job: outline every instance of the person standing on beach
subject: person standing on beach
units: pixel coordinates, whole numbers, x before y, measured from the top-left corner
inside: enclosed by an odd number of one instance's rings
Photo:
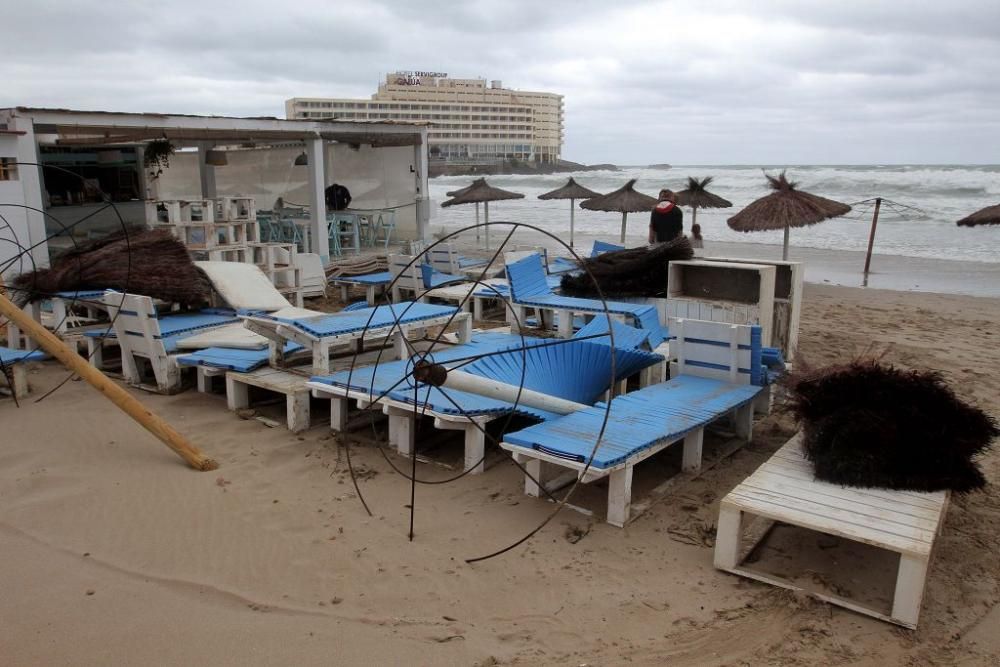
[[[683,213],[676,203],[677,199],[676,194],[667,188],[659,191],[658,202],[651,213],[649,228],[649,244],[668,242],[683,234]]]

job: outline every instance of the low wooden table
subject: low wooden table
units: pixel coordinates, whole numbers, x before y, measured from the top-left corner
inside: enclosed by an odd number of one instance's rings
[[[748,478],[729,493],[721,502],[714,561],[716,568],[778,586],[807,593],[818,599],[909,628],[917,627],[928,567],[935,539],[941,530],[949,499],[949,492],[920,492],[846,487],[815,480],[812,463],[805,459],[799,434],[792,438]],[[747,545],[743,545],[744,514],[804,528],[886,549],[900,555],[892,608],[886,613],[843,597],[809,589],[783,578],[747,568],[742,562],[768,532],[763,530]]]

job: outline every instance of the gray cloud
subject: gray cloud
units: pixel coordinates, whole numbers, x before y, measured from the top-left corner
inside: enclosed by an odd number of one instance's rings
[[[370,96],[384,72],[409,68],[443,70],[457,76],[501,78],[507,86],[563,93],[567,114],[565,158],[583,161],[631,163],[997,162],[1000,140],[1000,4],[993,0],[959,0],[937,5],[896,0],[820,2],[793,0],[717,0],[709,6],[688,1],[608,3],[602,0],[427,2],[384,1],[333,3],[306,0],[276,5],[273,1],[219,2],[61,2],[38,0],[5,7],[4,85],[0,90],[0,104],[237,115],[283,115],[285,98],[296,96]]]

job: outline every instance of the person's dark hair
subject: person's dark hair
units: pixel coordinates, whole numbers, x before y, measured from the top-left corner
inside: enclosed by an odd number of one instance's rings
[[[701,226],[698,224],[694,224],[692,227],[692,237],[701,239]]]

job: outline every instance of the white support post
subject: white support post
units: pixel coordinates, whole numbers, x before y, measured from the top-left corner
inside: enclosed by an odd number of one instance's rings
[[[311,423],[310,416],[310,395],[307,390],[286,394],[287,422],[288,429],[292,432],[297,433],[306,430],[310,427]]]
[[[928,558],[924,557],[901,553],[891,614],[892,618],[910,627],[916,627],[919,616],[928,566]]]
[[[40,164],[39,152],[32,119],[15,116],[11,118],[8,130],[25,132],[16,141],[16,160],[23,164],[17,168],[23,194],[23,202],[28,208],[24,209],[24,219],[27,226],[26,235],[18,240],[22,245],[30,249],[31,268],[44,268],[49,266],[49,255],[42,197],[44,180],[41,167],[27,166],[31,164]],[[22,263],[27,268],[30,263]]]
[[[248,385],[237,381],[227,373],[226,378],[226,386],[227,406],[229,410],[234,411],[249,407],[249,394]]]
[[[714,557],[714,564],[717,569],[732,570],[738,566],[741,548],[742,530],[742,513],[740,509],[729,504],[723,503],[720,508]]]
[[[749,442],[752,438],[752,431],[754,411],[754,406],[752,401],[735,410],[735,427],[736,435],[742,440]]]
[[[348,399],[342,398],[332,397],[330,402],[331,426],[331,430],[337,432],[343,432],[346,428],[348,416]]]
[[[329,344],[321,341],[316,341],[313,345],[312,353],[313,359],[313,373],[317,375],[326,375],[330,374]]]
[[[703,438],[704,431],[700,428],[690,432],[684,437],[682,457],[682,470],[686,472],[696,472],[700,471],[702,462]]]
[[[390,433],[393,433],[395,437],[395,443],[398,451],[401,455],[408,456],[412,453],[414,444],[413,439],[414,432],[413,415],[411,411],[390,406],[388,406],[388,412],[390,427]]]
[[[526,473],[525,478],[525,486],[524,491],[526,495],[538,498],[541,494],[541,485],[544,481],[542,477],[543,462],[539,459],[531,458],[523,462]]]
[[[201,366],[196,367],[197,389],[198,393],[210,393],[212,383],[211,378],[205,371],[205,367]]]
[[[430,208],[428,174],[428,150],[427,146],[428,132],[427,128],[420,128],[420,142],[414,146],[415,192],[415,214],[417,234],[417,240],[427,240],[430,217]]]
[[[215,199],[217,195],[215,172],[215,166],[207,164],[206,160],[207,152],[212,148],[212,144],[207,142],[200,142],[198,146],[198,160],[201,191],[201,195],[203,199]]]
[[[558,317],[558,338],[571,338],[573,334],[573,312],[569,310],[561,309],[556,311],[556,317]]]
[[[319,254],[324,265],[329,264],[329,248],[326,218],[326,209],[325,194],[326,182],[324,158],[324,139],[318,138],[306,140],[306,145],[308,161],[308,183],[310,199],[310,243],[309,252]]]
[[[485,424],[473,422],[470,422],[465,425],[464,432],[464,466],[463,470],[467,471],[471,470],[471,474],[482,474],[485,470],[485,435],[483,431]]]
[[[618,527],[623,527],[628,520],[630,511],[633,471],[633,466],[628,464],[623,467],[615,470],[609,475],[607,522]]]

